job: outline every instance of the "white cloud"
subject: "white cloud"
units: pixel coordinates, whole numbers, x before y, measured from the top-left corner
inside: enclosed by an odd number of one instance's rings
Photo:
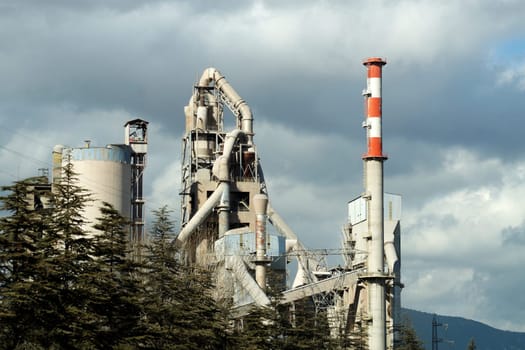
[[[509,67],[504,69],[498,73],[497,81],[497,85],[502,86],[508,86],[515,87],[522,91],[525,91],[525,61],[518,64],[514,64]]]
[[[525,160],[503,161],[496,158],[485,159],[471,150],[453,148],[442,152],[440,171],[443,183],[458,181],[461,185],[457,188],[445,187],[444,191],[435,186],[433,196],[420,207],[412,206],[410,199],[405,196],[403,222],[402,242],[406,289],[404,295],[404,305],[433,312],[438,309],[445,314],[461,315],[485,321],[493,325],[502,327],[513,322],[515,329],[525,329],[525,324],[510,311],[504,311],[504,301],[493,299],[496,294],[516,283],[515,289],[521,284],[515,278],[525,261],[521,246],[504,244],[505,237],[504,232],[516,232],[523,223],[523,199],[525,195],[525,185],[524,178]],[[407,182],[418,182],[420,186],[431,183],[435,169],[429,169],[429,173],[423,174],[421,171],[406,177]],[[484,178],[484,181],[475,180],[468,184],[468,179]],[[493,308],[482,307],[486,303],[492,303]],[[497,283],[491,281],[496,278],[501,280]],[[492,175],[487,177],[484,173]]]
[[[88,111],[82,111],[67,105],[43,107],[37,111],[30,108],[19,115],[14,116],[7,114],[0,115],[0,118],[10,121],[0,131],[0,135],[3,140],[0,150],[0,164],[7,164],[2,172],[4,183],[9,183],[15,180],[38,175],[40,168],[48,169],[51,174],[51,155],[54,145],[59,144],[74,147],[82,146],[85,140],[90,140],[93,146],[104,146],[111,143],[124,143],[124,130],[123,126],[126,121],[132,119],[129,114],[121,110],[102,110],[96,109]],[[37,113],[39,117],[35,118],[32,113]],[[17,127],[16,123],[22,125]]]
[[[390,91],[385,91],[385,100],[394,96],[385,112],[397,108],[395,121],[385,119],[385,144],[392,159],[385,164],[385,189],[403,194],[403,262],[406,306],[453,313],[516,329],[523,327],[520,315],[512,315],[516,307],[502,304],[506,290],[522,290],[522,283],[516,279],[524,262],[520,247],[501,243],[519,234],[523,223],[521,198],[525,198],[525,161],[500,152],[510,141],[509,133],[520,140],[520,101],[514,100],[515,111],[512,131],[493,122],[508,122],[507,115],[488,118],[472,91],[479,87],[475,78],[495,71],[480,70],[475,61],[482,62],[499,39],[523,32],[524,1],[453,1],[407,0],[337,1],[254,1],[241,4],[195,1],[134,2],[130,5],[102,2],[79,5],[68,2],[41,2],[0,8],[0,72],[2,76],[0,118],[5,128],[0,129],[3,145],[23,155],[0,149],[0,178],[4,184],[15,178],[32,175],[42,162],[49,162],[52,145],[60,143],[78,147],[87,138],[97,145],[123,142],[122,127],[125,121],[141,116],[150,121],[150,146],[145,176],[148,211],[166,204],[177,211],[180,171],[180,134],[183,127],[182,108],[199,73],[208,65],[216,66],[229,77],[242,97],[251,92],[249,105],[257,105],[255,125],[256,139],[274,207],[312,248],[339,246],[339,229],[345,218],[347,201],[362,192],[362,170],[360,156],[365,147],[364,133],[359,134],[362,111],[360,95],[354,99],[352,89],[359,95],[366,75],[359,63],[362,58],[377,54],[388,59]],[[525,91],[525,70],[521,62],[499,69],[499,87],[517,87]],[[502,95],[486,95],[486,104],[497,107]],[[459,93],[466,106],[450,113]],[[493,148],[489,157],[478,151],[482,145]],[[468,122],[469,129],[454,130],[458,121]],[[491,316],[481,305],[497,305]],[[490,135],[477,133],[484,128],[491,131]],[[467,290],[471,298],[464,297],[460,290]],[[340,122],[349,116],[356,121]],[[441,117],[430,121],[429,115]]]
[[[407,276],[405,280],[411,286],[403,291],[403,301],[410,300],[414,307],[427,310],[431,308],[432,312],[448,315],[459,315],[469,318],[479,318],[481,316],[479,310],[485,308],[488,300],[484,290],[490,283],[489,276],[482,272],[476,272],[473,268],[463,267],[443,267],[437,266],[426,270],[421,270],[414,274]]]

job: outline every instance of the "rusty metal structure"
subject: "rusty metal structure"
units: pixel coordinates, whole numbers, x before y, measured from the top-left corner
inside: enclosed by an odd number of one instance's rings
[[[366,110],[364,126],[367,132],[368,150],[363,157],[365,176],[365,189],[362,195],[348,203],[348,221],[343,230],[343,247],[335,252],[321,249],[308,250],[294,231],[277,212],[268,193],[254,137],[254,118],[250,108],[220,72],[214,68],[207,68],[193,88],[193,92],[184,110],[186,127],[182,141],[181,184],[181,229],[175,241],[188,264],[199,264],[215,271],[217,286],[217,297],[233,299],[235,310],[241,315],[252,305],[268,305],[270,301],[265,291],[269,283],[278,284],[284,291],[281,303],[291,303],[309,297],[318,309],[326,311],[332,336],[352,338],[366,331],[366,342],[369,349],[379,350],[395,348],[399,318],[401,281],[400,276],[400,221],[401,197],[383,193],[383,162],[381,122],[381,73],[385,61],[375,57],[364,61],[367,71],[367,87],[364,92]],[[342,255],[344,266],[331,269],[323,263],[326,253]],[[235,121],[233,130],[225,130],[225,109],[230,109]],[[297,271],[291,280],[287,281],[287,262],[297,259]]]

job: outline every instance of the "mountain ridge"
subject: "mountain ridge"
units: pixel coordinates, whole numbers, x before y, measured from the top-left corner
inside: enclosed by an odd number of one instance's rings
[[[437,321],[444,325],[437,327],[438,337],[443,341],[437,344],[440,349],[467,349],[470,339],[474,339],[476,346],[476,350],[525,350],[525,332],[516,332],[498,329],[481,322],[460,317],[441,315],[436,315]],[[418,336],[423,342],[425,349],[432,349],[432,321],[434,314],[405,308],[402,308],[402,317],[409,319]]]

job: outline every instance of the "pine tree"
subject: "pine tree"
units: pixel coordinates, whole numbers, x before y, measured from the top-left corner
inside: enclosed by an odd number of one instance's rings
[[[476,350],[477,348],[474,338],[471,338],[467,347],[467,350]]]
[[[400,344],[395,348],[401,350],[424,350],[422,341],[418,338],[416,333],[409,320],[407,318],[401,326],[400,331],[401,335],[401,339]]]
[[[146,344],[151,348],[173,348],[177,341],[176,331],[172,326],[177,319],[183,317],[180,311],[180,306],[183,302],[181,298],[178,277],[180,273],[180,267],[175,258],[169,239],[174,237],[174,225],[169,217],[170,211],[165,206],[154,212],[155,219],[150,234],[151,243],[146,246],[144,287],[145,285],[144,297],[145,317],[142,322],[146,329],[147,339]]]
[[[209,272],[199,268],[182,265],[177,258],[178,254],[171,242],[175,239],[174,231],[174,225],[170,218],[170,212],[166,206],[154,211],[155,220],[150,233],[151,241],[147,248],[145,274],[145,317],[143,322],[148,331],[148,346],[152,348],[175,349],[219,349],[223,347],[225,340],[225,326],[220,308],[212,297],[213,286]]]
[[[55,319],[49,323],[46,336],[42,341],[44,345],[48,347],[69,348],[90,347],[94,332],[92,325],[96,322],[96,316],[90,312],[86,304],[91,298],[92,288],[84,283],[94,268],[94,261],[93,257],[94,247],[93,235],[88,231],[88,223],[83,215],[86,206],[92,201],[89,193],[78,185],[78,178],[70,161],[62,169],[61,181],[53,185],[52,229],[43,236],[39,250],[48,267],[48,272],[41,281],[49,284],[49,290],[56,292],[51,297],[53,301]]]
[[[33,311],[38,302],[38,292],[34,285],[38,283],[42,265],[38,258],[37,252],[39,239],[49,230],[50,223],[48,213],[43,210],[37,211],[31,206],[29,200],[35,195],[34,185],[43,182],[38,178],[31,178],[19,181],[10,186],[2,186],[2,192],[8,192],[5,196],[0,197],[1,204],[0,209],[7,212],[6,216],[0,218],[0,348],[15,348],[27,342],[28,335],[33,330],[35,321],[33,315]]]
[[[282,333],[280,330],[280,322],[278,314],[272,306],[263,307],[259,306],[254,306],[247,315],[236,321],[236,329],[234,335],[235,340],[230,349],[237,349],[255,350],[262,349],[282,349],[282,338],[278,337]]]
[[[129,222],[123,217],[108,203],[103,203],[100,209],[101,215],[94,226],[94,250],[93,255],[95,263],[92,271],[82,282],[84,288],[91,291],[87,307],[96,317],[93,337],[93,341],[97,348],[111,348],[121,346],[133,347],[140,343],[143,335],[139,324],[142,313],[142,306],[141,282],[139,278],[140,265],[131,259],[128,248],[127,233],[129,229]]]
[[[82,212],[85,204],[89,199],[87,194],[74,184],[75,175],[71,167],[65,166],[63,183],[57,185],[56,192],[51,201],[51,210],[35,209],[29,206],[32,187],[31,181],[24,181],[5,188],[9,193],[3,200],[3,207],[12,214],[2,219],[2,236],[11,238],[2,241],[2,253],[18,251],[18,257],[2,258],[7,267],[7,282],[2,290],[2,315],[9,318],[8,326],[4,329],[10,332],[9,341],[2,344],[7,348],[25,347],[60,348],[80,348],[88,345],[89,335],[83,325],[86,318],[85,307],[86,291],[80,288],[77,282],[83,278],[84,271],[88,270],[92,260],[90,256],[92,249],[91,240],[84,234]]]
[[[316,309],[314,302],[311,298],[307,298],[293,302],[293,307],[291,310],[290,305],[280,305],[278,308],[281,314],[283,334],[283,349],[312,349],[331,348],[333,342],[330,338],[330,331],[328,325],[327,315],[325,311]]]

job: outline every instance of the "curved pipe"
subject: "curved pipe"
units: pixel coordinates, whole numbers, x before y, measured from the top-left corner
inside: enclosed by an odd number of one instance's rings
[[[219,179],[220,185],[191,219],[181,231],[175,241],[176,246],[184,243],[191,234],[211,213],[214,207],[220,204],[219,212],[220,234],[223,235],[229,228],[229,164],[231,154],[236,141],[239,136],[246,135],[248,139],[248,144],[252,144],[253,128],[253,117],[250,109],[246,102],[242,99],[219,71],[214,68],[207,68],[203,73],[198,83],[198,87],[207,87],[213,80],[215,83],[215,87],[227,100],[227,104],[232,106],[236,115],[238,115],[241,121],[241,129],[234,130],[226,135],[226,139],[224,145],[223,153],[215,162],[212,169],[212,173]],[[196,105],[195,95],[192,95],[185,109],[185,113],[187,122],[187,131],[197,126],[197,122],[200,113],[203,127],[205,127],[204,112],[197,107],[197,118],[194,118]]]
[[[224,143],[223,154],[217,159],[213,165],[212,170],[213,175],[217,177],[221,181],[229,181],[229,171],[230,157],[236,140],[241,136],[246,134],[240,129],[236,129],[226,135],[226,139]]]
[[[395,241],[395,232],[400,221],[396,221],[394,222],[385,222],[384,237],[384,252],[389,272],[390,273],[398,273],[400,272],[395,270],[397,262],[398,264],[399,258],[397,252]]]
[[[183,245],[193,231],[208,217],[216,206],[221,202],[220,220],[223,224],[220,231],[224,234],[229,228],[228,219],[224,216],[229,215],[229,160],[235,142],[239,136],[244,135],[242,130],[236,129],[227,135],[224,147],[223,154],[215,162],[212,171],[215,176],[219,179],[220,183],[218,187],[197,212],[184,227],[176,238],[175,243],[178,246]]]
[[[281,217],[273,208],[269,201],[267,209],[267,214],[271,224],[276,228],[278,232],[285,236],[287,240],[295,241],[295,244],[291,245],[293,250],[298,251],[297,258],[299,263],[298,270],[294,283],[294,285],[300,285],[309,282],[317,282],[317,277],[312,272],[312,268],[318,267],[319,263],[313,259],[307,257],[305,248],[299,240],[297,236]],[[307,277],[305,282],[305,277]]]
[[[200,96],[200,100],[198,101],[195,100],[196,96],[194,93],[190,98],[187,105],[184,108],[184,112],[186,120],[187,126],[186,132],[192,129],[197,128],[197,114],[200,102],[202,104],[203,95]],[[217,104],[217,100],[214,94],[208,92],[204,92],[205,99],[207,99],[209,107],[211,107],[212,111],[213,118],[219,123],[218,109]]]
[[[296,247],[300,246],[303,247],[299,241],[297,235],[293,231],[286,223],[282,218],[274,209],[271,205],[270,201],[267,206],[267,214],[269,219],[274,227],[283,235],[288,239],[297,240]]]
[[[396,262],[397,264],[398,259],[395,247],[393,242],[385,242],[384,247],[385,251],[385,255],[387,262],[389,273],[394,273],[394,269]]]
[[[180,246],[184,244],[190,235],[211,213],[214,207],[221,201],[222,195],[228,184],[224,183],[221,183],[203,205],[184,227],[179,234],[175,240],[175,245]]]
[[[206,87],[213,81],[215,82],[215,86],[227,99],[236,112],[238,113],[241,121],[241,129],[248,137],[248,143],[252,144],[253,128],[253,116],[250,108],[247,104],[233,88],[224,77],[216,68],[210,67],[203,72],[198,84],[199,87]]]

